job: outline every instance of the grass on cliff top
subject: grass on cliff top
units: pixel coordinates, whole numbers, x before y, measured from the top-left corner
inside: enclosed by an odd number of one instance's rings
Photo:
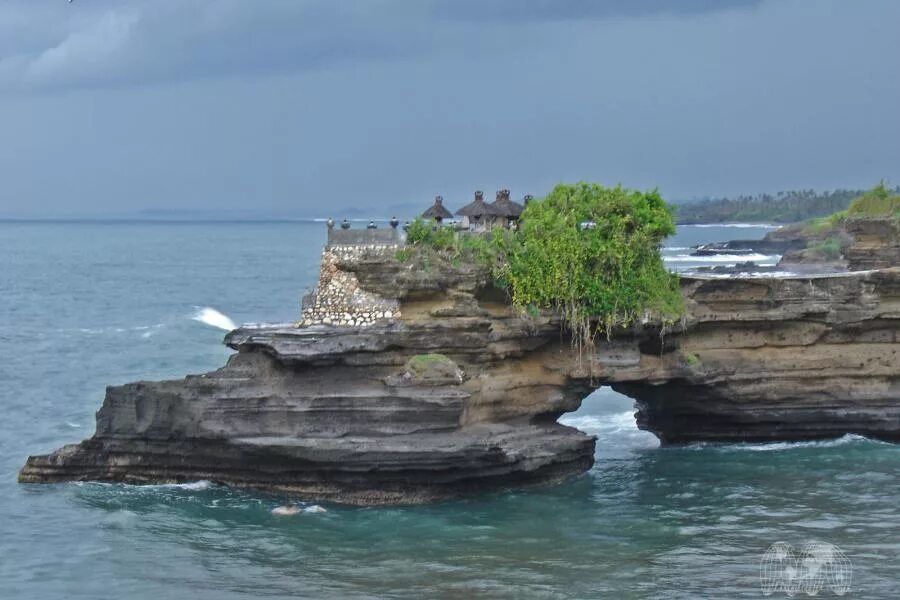
[[[838,230],[847,216],[847,211],[840,211],[828,216],[815,219],[808,221],[803,228],[803,232],[809,235],[826,235]]]
[[[854,198],[847,209],[792,225],[783,226],[779,231],[789,232],[793,231],[801,235],[818,238],[825,238],[838,233],[846,219],[851,218],[892,217],[900,219],[900,195],[888,188],[883,182],[870,190]]]
[[[889,217],[900,218],[900,195],[895,194],[885,186],[883,180],[881,183],[857,198],[853,200],[847,210],[848,217]]]
[[[452,227],[440,225],[417,217],[410,225],[407,231],[407,246],[397,251],[396,256],[397,260],[403,263],[411,263],[427,272],[438,262],[444,262],[447,266],[457,269],[467,266],[481,267],[492,271],[498,259],[498,252],[491,240],[491,234],[458,233]]]

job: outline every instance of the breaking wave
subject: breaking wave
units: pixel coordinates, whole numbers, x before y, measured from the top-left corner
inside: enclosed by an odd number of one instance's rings
[[[626,412],[603,415],[582,415],[568,414],[561,417],[558,422],[564,425],[570,426],[589,434],[610,433],[617,433],[625,431],[638,431],[634,417],[634,411],[630,410]]]
[[[767,271],[755,272],[751,271],[735,273],[717,273],[699,272],[691,271],[690,268],[682,273],[690,273],[707,278],[731,279],[738,278],[763,278],[767,277],[774,278],[792,278],[802,276],[798,273],[789,271]]]
[[[680,225],[677,227],[684,228],[690,227],[703,228],[723,227],[732,228],[754,228],[777,229],[782,225],[749,223],[719,223],[717,224],[692,224]]]
[[[663,256],[664,261],[676,263],[681,262],[698,262],[721,263],[734,263],[751,261],[756,262],[768,262],[773,263],[779,261],[780,255],[766,255],[754,253],[752,254],[722,254],[703,256],[697,256],[685,254],[681,254],[669,256]]]
[[[856,434],[846,434],[838,438],[826,440],[787,442],[743,443],[722,444],[714,443],[704,443],[690,444],[691,448],[700,449],[714,447],[724,451],[774,452],[807,448],[831,448],[861,442],[879,444],[888,444]]]
[[[227,316],[215,309],[210,307],[197,307],[197,311],[191,319],[205,324],[214,327],[227,331],[231,331],[237,328],[236,324]]]

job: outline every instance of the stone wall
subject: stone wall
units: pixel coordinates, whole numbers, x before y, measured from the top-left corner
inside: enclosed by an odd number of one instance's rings
[[[385,246],[395,245],[404,243],[404,232],[395,228],[367,229],[342,229],[334,227],[328,229],[327,244],[328,247],[337,246],[366,246],[370,245]]]
[[[398,300],[387,299],[369,291],[362,289],[355,273],[340,268],[339,264],[355,263],[394,253],[402,247],[399,243],[381,244],[354,244],[342,245],[332,244],[331,230],[329,234],[329,243],[323,251],[319,278],[316,291],[304,297],[299,327],[323,324],[335,326],[368,326],[380,321],[398,318],[400,314]],[[392,230],[348,230],[340,233],[368,234],[377,233],[396,233]],[[399,239],[392,235],[391,240]]]

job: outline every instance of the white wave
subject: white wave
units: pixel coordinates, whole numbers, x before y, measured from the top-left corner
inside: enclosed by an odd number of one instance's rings
[[[78,332],[86,334],[94,335],[114,333],[123,333],[131,331],[150,332],[155,333],[155,331],[165,326],[164,322],[152,325],[141,325],[129,327],[111,326],[96,328],[81,328],[77,329]],[[72,330],[61,329],[57,331],[64,332],[70,331]]]
[[[721,223],[717,224],[694,224],[680,225],[677,227],[685,227],[708,228],[718,227],[737,228],[753,228],[776,229],[780,228],[782,225],[768,224],[744,223]]]
[[[291,516],[303,513],[308,514],[327,513],[326,509],[318,505],[303,506],[299,506],[295,504],[289,504],[276,507],[270,511],[273,516]]]
[[[292,516],[297,514],[301,512],[301,510],[295,506],[278,506],[270,511],[271,514],[275,516]]]
[[[79,428],[81,427],[80,424],[70,421],[66,421],[66,425],[71,428]]]
[[[191,491],[202,491],[211,488],[213,484],[207,480],[200,480],[182,483],[160,484],[138,485],[132,486],[141,489],[179,489]]]
[[[587,433],[616,433],[624,431],[638,431],[635,421],[633,411],[624,411],[626,412],[603,415],[582,415],[568,414],[561,417],[558,422],[564,425],[576,428]]]
[[[128,490],[138,491],[172,489],[178,489],[190,491],[201,491],[209,489],[213,486],[213,482],[206,480],[199,480],[195,481],[180,483],[148,484],[115,483],[98,481],[84,481],[72,482],[75,486],[82,487],[124,488]]]
[[[847,434],[835,439],[811,441],[787,442],[746,443],[728,444],[710,444],[700,443],[691,445],[692,448],[701,448],[716,447],[724,451],[741,451],[764,452],[781,451],[808,448],[827,448],[836,447],[852,443],[864,442],[873,443],[884,443],[855,434]]]
[[[101,520],[101,526],[105,528],[120,529],[130,526],[130,524],[134,523],[137,516],[137,514],[128,510],[123,509],[110,513]]]
[[[749,272],[731,273],[720,273],[692,272],[689,268],[681,273],[688,273],[694,276],[705,278],[714,278],[723,279],[736,278],[740,279],[747,278],[787,278],[800,277],[800,274],[794,272],[786,271]]]
[[[686,254],[682,254],[671,256],[663,256],[664,262],[699,262],[722,263],[731,263],[752,261],[757,263],[764,262],[777,262],[781,255],[766,255],[755,253],[750,254],[721,254],[702,256],[695,256]]]
[[[196,307],[199,309],[191,319],[226,331],[231,331],[237,328],[236,324],[228,317],[214,308],[208,307]]]
[[[663,249],[665,251],[682,251],[689,250],[692,248],[688,247],[672,247],[664,246]]]
[[[104,329],[88,328],[81,328],[77,330],[81,333],[92,334],[99,334],[104,332]],[[63,331],[65,330],[60,330]]]

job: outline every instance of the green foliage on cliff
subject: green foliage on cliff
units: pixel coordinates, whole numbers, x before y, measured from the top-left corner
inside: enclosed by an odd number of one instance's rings
[[[406,369],[414,378],[423,378],[429,375],[452,374],[456,371],[457,365],[449,358],[441,354],[421,354],[411,357],[406,364]]]
[[[807,247],[813,254],[822,259],[831,260],[836,260],[840,258],[842,254],[842,242],[838,239],[833,237],[809,243]]]
[[[494,239],[502,257],[496,275],[508,285],[514,304],[521,307],[547,308],[559,311],[573,330],[576,344],[589,344],[599,330],[608,333],[616,326],[627,326],[646,315],[670,322],[679,317],[683,309],[677,278],[664,267],[659,250],[662,240],[676,231],[671,210],[656,191],[640,192],[619,187],[607,188],[595,184],[579,183],[572,185],[559,185],[544,199],[530,203],[521,217],[522,225],[517,232],[498,232]]]
[[[847,216],[847,210],[834,213],[830,215],[810,220],[804,226],[803,232],[809,235],[826,234],[838,229]]]
[[[453,267],[459,268],[465,263],[471,265],[479,265],[493,270],[498,258],[498,250],[491,240],[490,234],[458,233],[452,227],[440,225],[431,220],[416,218],[407,229],[406,247],[397,251],[397,259],[401,262],[409,262],[415,259],[420,263],[428,264],[430,260],[447,260]]]
[[[498,285],[507,289],[514,304],[530,315],[537,315],[543,308],[558,312],[572,331],[574,343],[579,348],[591,343],[602,330],[608,335],[614,327],[630,325],[645,316],[667,324],[676,320],[683,312],[683,303],[676,277],[665,268],[660,253],[661,242],[675,231],[672,211],[656,191],[642,192],[619,187],[606,188],[596,184],[579,183],[572,185],[559,185],[544,199],[530,203],[521,217],[519,230],[496,229],[490,234],[459,234],[450,229],[419,219],[410,224],[407,233],[407,248],[397,252],[400,261],[442,260],[458,269],[463,263],[490,269]]]
[[[809,238],[806,247],[812,255],[820,259],[833,260],[839,259],[848,240],[844,227],[847,219],[888,218],[900,219],[900,196],[882,183],[854,198],[846,210],[839,211],[829,215],[809,220],[803,223],[782,228],[782,232],[791,230],[802,236]]]
[[[419,245],[432,248],[436,250],[448,250],[454,247],[456,243],[456,236],[452,228],[440,226],[431,220],[425,220],[418,216],[413,222],[411,222],[407,231],[407,243],[413,245]]]
[[[852,217],[896,217],[900,216],[900,197],[895,190],[888,189],[883,182],[853,200],[847,211],[847,216]]]

